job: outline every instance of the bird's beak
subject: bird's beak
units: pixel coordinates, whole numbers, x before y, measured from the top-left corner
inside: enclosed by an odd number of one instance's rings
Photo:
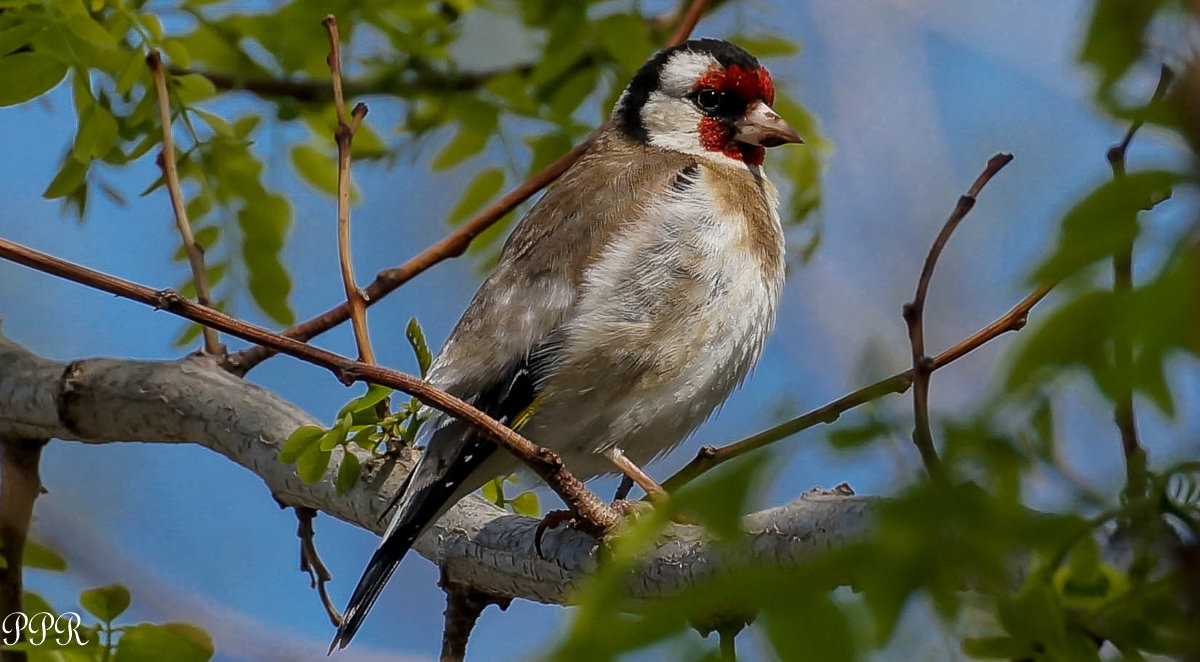
[[[789,143],[800,143],[804,142],[795,130],[764,102],[759,101],[750,106],[747,110],[734,124],[735,133],[733,137],[735,141],[766,147],[773,147]]]

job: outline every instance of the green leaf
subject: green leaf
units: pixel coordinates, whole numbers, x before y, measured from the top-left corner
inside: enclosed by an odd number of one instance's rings
[[[61,198],[70,194],[83,184],[89,168],[88,163],[82,163],[68,155],[59,171],[43,193],[42,196],[47,199]]]
[[[359,459],[352,453],[348,451],[343,454],[336,481],[336,490],[338,494],[343,494],[349,491],[357,482],[361,473],[361,467]]]
[[[115,48],[118,43],[117,39],[110,34],[87,13],[77,13],[68,17],[63,23],[68,30],[81,40],[103,48]]]
[[[361,396],[355,398],[342,407],[336,416],[340,420],[347,415],[366,410],[374,410],[376,405],[388,398],[393,392],[393,389],[375,384],[369,384],[366,392]]]
[[[531,138],[526,140],[533,153],[527,174],[530,176],[542,170],[563,155],[572,149],[573,145],[570,136],[562,132],[553,132]]]
[[[1030,646],[1011,637],[999,636],[992,637],[980,637],[964,639],[961,647],[964,654],[970,657],[978,659],[1018,659],[1026,657],[1031,653]]]
[[[432,361],[432,355],[427,344],[423,331],[416,317],[412,317],[407,324],[405,334],[407,339],[415,354],[418,363],[420,375],[424,378],[427,374]]]
[[[198,108],[190,108],[189,112],[193,113],[203,119],[217,135],[228,138],[235,138],[233,127],[225,119],[214,113]]]
[[[57,552],[49,547],[31,539],[27,539],[23,556],[23,563],[25,568],[33,568],[61,572],[67,570],[67,561]]]
[[[90,108],[81,122],[75,141],[72,153],[77,160],[85,162],[90,158],[102,158],[115,146],[118,132],[118,127],[116,119],[107,109],[95,103]]]
[[[484,484],[481,489],[482,495],[484,499],[502,508],[505,502],[503,492],[503,477],[497,477]]]
[[[151,624],[143,623],[125,629],[118,642],[113,662],[160,662],[167,660],[174,662],[205,662],[211,658],[214,652],[212,640],[207,633],[193,625],[182,623]]]
[[[374,426],[366,426],[359,430],[351,437],[349,441],[368,451],[373,451],[378,445],[378,441],[371,438],[377,432],[378,428]]]
[[[112,622],[128,608],[131,598],[128,588],[118,583],[106,586],[85,590],[80,594],[79,603],[84,609],[104,622]]]
[[[321,450],[317,445],[312,445],[297,459],[297,474],[306,483],[313,484],[321,481],[327,469],[331,455],[330,451]]]
[[[261,121],[261,116],[257,115],[247,115],[237,119],[233,123],[233,129],[237,138],[242,139],[246,139],[249,135],[258,125]]]
[[[296,145],[291,151],[291,160],[293,165],[304,180],[318,190],[334,196],[338,193],[338,178],[336,161],[320,149],[310,145]]]
[[[642,65],[654,50],[646,22],[639,17],[631,14],[614,14],[594,23],[595,34],[602,48],[619,64],[626,74],[632,74]]]
[[[27,47],[37,35],[46,29],[46,25],[42,21],[34,20],[30,17],[10,27],[0,29],[0,56],[5,56],[20,48]]]
[[[279,461],[285,464],[290,464],[296,461],[306,450],[312,446],[325,434],[326,430],[320,427],[311,425],[305,425],[294,431],[285,442],[279,454]]]
[[[164,37],[164,30],[161,21],[155,14],[148,13],[136,14],[136,20],[150,33],[151,37],[154,42],[161,42]]]
[[[39,96],[54,88],[66,75],[68,66],[56,58],[36,51],[15,53],[0,58],[0,107],[15,105]]]
[[[527,491],[520,494],[506,503],[512,511],[516,514],[537,518],[540,514],[540,509],[537,496],[533,491]]]
[[[474,177],[450,213],[449,222],[455,224],[465,219],[481,207],[500,191],[505,181],[505,175],[502,169],[498,167],[493,167],[482,170]]]
[[[337,446],[344,443],[348,435],[353,422],[353,417],[351,413],[347,412],[338,419],[337,423],[322,436],[320,441],[319,448],[322,451],[330,451]]]
[[[770,453],[756,453],[744,457],[709,473],[673,494],[669,503],[674,507],[697,518],[718,536],[726,540],[731,540],[741,535],[741,517],[746,513],[754,488],[763,483],[763,475]]]
[[[171,64],[185,68],[190,66],[191,58],[186,46],[181,42],[177,40],[167,40],[162,45],[162,49],[168,57]]]
[[[771,35],[765,35],[758,37],[738,37],[733,41],[760,59],[783,56],[793,56],[802,51],[799,44],[781,36]]]
[[[291,289],[290,279],[281,261],[281,253],[284,237],[292,220],[289,202],[279,194],[264,194],[246,199],[246,205],[238,213],[238,222],[243,238],[241,253],[248,272],[248,286],[256,305],[273,321],[286,326],[292,325],[296,318],[287,300]]]
[[[1123,76],[1143,53],[1143,36],[1151,20],[1161,7],[1163,0],[1097,0],[1094,4],[1094,9],[1080,56],[1081,62],[1093,66],[1101,76],[1100,90],[1102,97]]]
[[[1110,257],[1131,244],[1138,234],[1137,214],[1170,196],[1171,188],[1184,179],[1179,173],[1168,171],[1143,171],[1112,179],[1099,187],[1072,208],[1062,220],[1058,245],[1054,253],[1039,266],[1032,278],[1035,283],[1042,284],[1055,283],[1102,259]]]
[[[354,135],[351,154],[353,159],[378,159],[387,156],[389,152],[386,144],[376,131],[364,122],[359,126]]]
[[[550,117],[558,123],[566,123],[579,106],[595,89],[599,73],[598,69],[594,67],[587,67],[569,76],[562,84],[556,86],[550,100]]]
[[[494,107],[479,104],[476,100],[477,105],[464,107],[459,110],[460,118],[458,131],[454,138],[443,148],[435,158],[431,166],[435,172],[444,171],[477,154],[485,148],[498,126],[498,113]]]
[[[171,77],[171,81],[181,101],[185,104],[191,104],[213,96],[216,92],[216,86],[206,77],[199,74],[185,74]]]
[[[875,417],[871,417],[859,424],[839,427],[829,433],[828,437],[831,445],[836,448],[845,450],[862,447],[886,435],[892,431],[892,427],[886,422]]]
[[[202,227],[195,231],[193,238],[196,244],[200,246],[203,251],[207,252],[212,249],[220,235],[220,227],[215,225],[210,225]],[[178,261],[185,261],[187,258],[186,247],[181,244],[172,256],[173,260]],[[193,213],[197,210],[189,202],[187,212],[190,220],[194,222],[203,216],[203,213]]]
[[[802,599],[791,601],[773,601],[765,606],[763,613],[766,634],[779,659],[798,662],[811,661],[856,660],[854,640],[848,621],[840,609],[826,596],[805,595]]]

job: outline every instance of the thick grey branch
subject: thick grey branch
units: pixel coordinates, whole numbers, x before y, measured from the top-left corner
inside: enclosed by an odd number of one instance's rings
[[[363,480],[346,494],[337,495],[333,481],[336,456],[324,481],[307,485],[276,458],[280,445],[295,428],[318,421],[273,393],[222,371],[211,357],[195,356],[176,361],[142,361],[96,358],[65,363],[39,357],[0,334],[0,437],[53,438],[90,443],[129,441],[200,444],[255,472],[282,503],[313,508],[378,533],[384,528],[380,516],[416,458],[414,451],[383,459],[360,456],[364,466]],[[592,537],[566,528],[549,532],[542,541],[545,558],[538,558],[533,543],[536,520],[510,514],[473,495],[452,508],[416,545],[417,552],[438,564],[451,581],[494,596],[523,598],[548,603],[564,603],[571,587],[596,564],[596,542]],[[869,498],[811,493],[785,505],[745,517],[748,544],[744,553],[759,561],[792,564],[813,553],[857,537],[863,531],[873,500]],[[699,527],[675,525],[662,538],[652,556],[631,579],[632,594],[646,599],[672,593],[719,571],[728,558],[708,542]]]

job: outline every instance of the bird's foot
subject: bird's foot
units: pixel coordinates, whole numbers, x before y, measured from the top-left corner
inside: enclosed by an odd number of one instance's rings
[[[653,510],[656,503],[652,501],[640,500],[614,499],[609,505],[615,512],[623,518],[635,518]]]
[[[554,529],[564,524],[571,525],[575,522],[575,514],[569,510],[552,510],[547,512],[539,523],[535,531],[534,543],[535,549],[539,558],[545,558],[542,548],[541,542],[546,531]]]
[[[534,545],[539,558],[545,558],[542,548],[542,540],[546,532],[564,525],[575,528],[579,520],[574,513],[569,510],[551,510],[545,514],[535,530]],[[611,502],[608,507],[620,518],[614,526],[626,521],[639,517],[653,510],[656,504],[652,501],[617,499]]]

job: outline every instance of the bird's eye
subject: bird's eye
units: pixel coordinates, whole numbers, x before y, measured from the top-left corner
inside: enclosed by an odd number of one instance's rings
[[[711,88],[703,88],[697,92],[695,99],[695,103],[703,110],[707,112],[715,111],[722,104],[725,94]]]

